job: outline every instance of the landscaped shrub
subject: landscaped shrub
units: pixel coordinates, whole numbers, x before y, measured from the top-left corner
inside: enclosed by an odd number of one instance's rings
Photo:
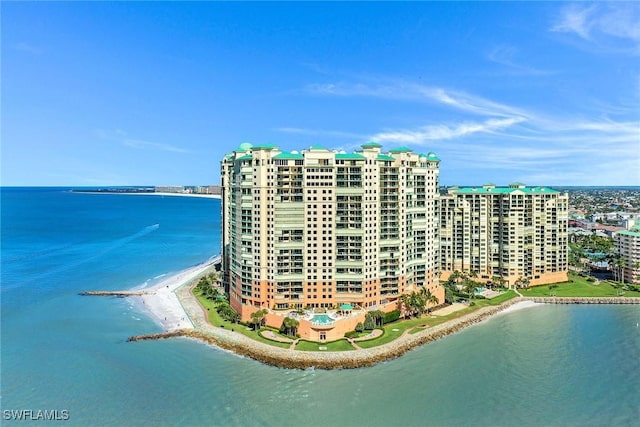
[[[589,282],[595,282],[596,279],[592,276],[590,276],[585,279]]]
[[[350,331],[344,334],[346,335],[343,335],[347,338],[356,338],[358,337],[360,333],[354,330],[355,331]]]
[[[396,321],[400,319],[400,314],[401,314],[400,310],[393,310],[393,311],[385,313],[384,316],[384,322],[385,324],[390,323]]]
[[[357,332],[363,332],[364,330],[364,325],[360,322],[356,325],[355,330]]]

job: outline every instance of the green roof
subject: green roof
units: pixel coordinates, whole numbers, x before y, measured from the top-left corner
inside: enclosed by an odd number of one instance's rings
[[[635,227],[633,229],[627,230],[618,231],[617,234],[625,235],[627,236],[640,237],[640,229],[639,229]]]
[[[430,161],[440,161],[440,160],[436,155],[434,152],[429,152],[427,155],[427,160]]]
[[[240,161],[251,160],[254,158],[250,155],[244,155],[236,159],[236,161]]]
[[[253,146],[253,150],[259,150],[263,149],[266,150],[270,150],[277,149],[277,146],[273,144],[263,144],[259,145]]]
[[[520,191],[526,194],[558,194],[559,191],[546,187],[525,187],[521,188],[515,187],[459,187],[457,188],[452,188],[455,194],[508,194],[516,191]]]
[[[382,146],[382,145],[378,143],[371,141],[373,142],[364,143],[366,144],[361,145],[361,147],[366,149],[367,148],[381,148]]]
[[[335,159],[352,160],[364,160],[367,159],[363,156],[359,154],[355,153],[339,153],[335,155]]]
[[[393,161],[396,160],[392,157],[387,155],[381,154],[380,153],[377,157],[377,160],[388,161]]]
[[[318,150],[329,151],[326,148],[319,145],[312,145],[310,148],[310,150]]]
[[[399,147],[388,151],[391,153],[402,153],[413,152],[413,150],[407,147]]]
[[[304,157],[302,154],[298,153],[285,152],[281,152],[273,157],[273,159],[304,159]]]
[[[237,150],[235,151],[240,152],[244,152],[248,151],[252,148],[252,144],[247,142],[243,142],[245,143],[241,143]]]

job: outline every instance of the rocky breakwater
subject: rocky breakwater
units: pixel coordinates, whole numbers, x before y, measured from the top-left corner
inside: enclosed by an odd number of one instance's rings
[[[256,341],[237,332],[222,328],[215,327],[206,322],[204,311],[186,286],[176,292],[197,329],[194,330],[181,330],[164,333],[134,337],[129,338],[129,341],[183,337],[193,338],[263,363],[283,368],[298,369],[316,368],[321,369],[350,369],[371,366],[381,362],[396,358],[417,347],[454,333],[488,318],[523,299],[515,298],[495,307],[485,307],[440,325],[425,329],[414,334],[406,333],[392,342],[374,348],[335,352],[310,352],[279,348]]]

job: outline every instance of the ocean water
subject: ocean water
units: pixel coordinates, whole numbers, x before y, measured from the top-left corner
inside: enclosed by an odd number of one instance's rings
[[[369,368],[335,371],[278,369],[194,341],[182,339],[134,343],[124,342],[129,335],[159,331],[161,327],[143,314],[127,299],[77,296],[82,290],[134,288],[209,259],[220,251],[220,204],[219,200],[170,197],[74,194],[62,189],[2,189],[1,256],[1,425],[26,425],[30,422],[6,420],[5,410],[68,410],[69,420],[50,424],[117,426],[164,425],[279,426],[633,426],[640,418],[640,306],[540,306],[500,315],[393,360]]]

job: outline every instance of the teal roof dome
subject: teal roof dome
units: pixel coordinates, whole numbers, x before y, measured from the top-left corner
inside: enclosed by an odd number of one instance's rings
[[[252,145],[251,143],[245,142],[243,143],[241,143],[237,151],[244,152],[251,150],[253,146]]]

